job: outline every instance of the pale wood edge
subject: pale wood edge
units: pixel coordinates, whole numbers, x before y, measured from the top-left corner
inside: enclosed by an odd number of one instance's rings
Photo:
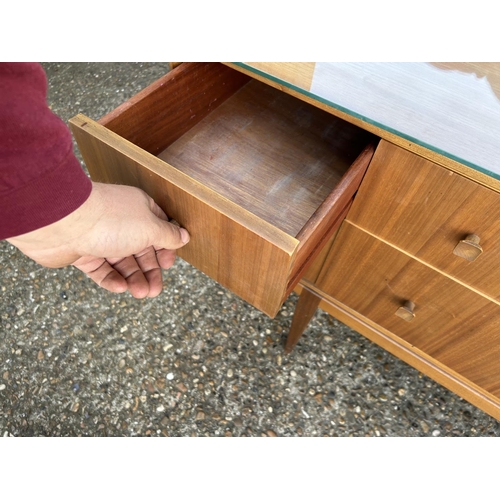
[[[326,312],[397,357],[469,402],[500,421],[500,400],[485,391],[424,353],[404,341],[331,297],[327,297],[324,293],[309,283],[302,281],[296,287],[294,291],[298,294],[305,288],[321,297],[319,307]]]
[[[246,62],[245,64],[265,73],[271,74],[279,79],[284,80],[296,86],[308,91],[310,90],[314,74],[316,63],[314,62]]]
[[[69,120],[70,127],[83,130],[107,144],[142,166],[207,204],[211,206],[230,219],[275,245],[294,258],[299,244],[298,240],[289,235],[236,204],[198,182],[166,162],[147,152],[82,114],[78,114]]]
[[[457,173],[497,192],[500,192],[500,180],[494,178],[484,173],[462,164],[459,162],[411,142],[406,139],[348,114],[333,107],[318,101],[297,91],[256,73],[232,63],[222,62],[226,65],[236,70],[246,74],[269,85],[306,102],[365,130],[400,147]]]

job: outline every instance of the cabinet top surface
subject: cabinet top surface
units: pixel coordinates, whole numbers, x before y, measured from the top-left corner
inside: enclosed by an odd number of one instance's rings
[[[364,62],[318,62],[314,63],[235,63],[243,68],[267,77],[352,116],[495,178],[500,180],[500,63],[490,63]]]

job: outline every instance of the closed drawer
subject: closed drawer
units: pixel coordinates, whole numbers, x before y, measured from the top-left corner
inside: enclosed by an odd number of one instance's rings
[[[494,395],[500,398],[500,306],[483,297],[348,223],[344,221],[316,285],[322,291],[386,329]],[[414,304],[413,311],[404,311],[408,300]]]
[[[190,231],[190,243],[177,252],[181,257],[270,316],[274,316],[282,303],[343,219],[374,152],[372,137],[367,133],[320,110],[221,64],[213,63],[185,63],[97,122],[80,114],[69,123],[93,180],[103,182],[127,184],[143,188],[167,213]]]
[[[436,268],[496,300],[500,300],[500,194],[389,143],[381,141],[356,200],[347,218],[354,224],[392,244]],[[472,235],[478,236],[480,249],[465,240]],[[458,251],[462,256],[457,255],[453,252],[462,240]],[[470,255],[475,261],[469,261],[462,255]]]

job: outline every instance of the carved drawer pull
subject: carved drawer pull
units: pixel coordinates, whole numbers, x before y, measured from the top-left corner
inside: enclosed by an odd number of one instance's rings
[[[474,234],[466,235],[466,238],[458,243],[453,252],[456,255],[465,259],[469,261],[474,261],[483,251],[482,247],[479,245],[480,237]]]
[[[397,310],[395,314],[406,321],[411,321],[415,318],[415,314],[414,311],[415,305],[414,303],[410,301],[406,301],[404,305]]]

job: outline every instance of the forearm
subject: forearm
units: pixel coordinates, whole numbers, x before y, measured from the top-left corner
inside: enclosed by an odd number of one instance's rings
[[[0,63],[0,239],[5,239],[32,231],[53,223],[65,217],[81,206],[91,194],[92,185],[73,153],[72,139],[69,130],[62,120],[51,112],[46,102],[47,86],[45,74],[39,64],[20,63]]]
[[[167,269],[173,265],[176,250],[190,241],[186,230],[170,224],[167,216],[146,193],[137,188],[91,183],[73,154],[71,133],[68,128],[48,107],[46,101],[47,84],[45,74],[40,65],[0,63],[0,239],[6,239],[25,254],[43,266],[60,267],[72,264],[81,270],[102,287],[115,292],[129,291],[136,297],[155,297],[162,289],[162,269]]]

